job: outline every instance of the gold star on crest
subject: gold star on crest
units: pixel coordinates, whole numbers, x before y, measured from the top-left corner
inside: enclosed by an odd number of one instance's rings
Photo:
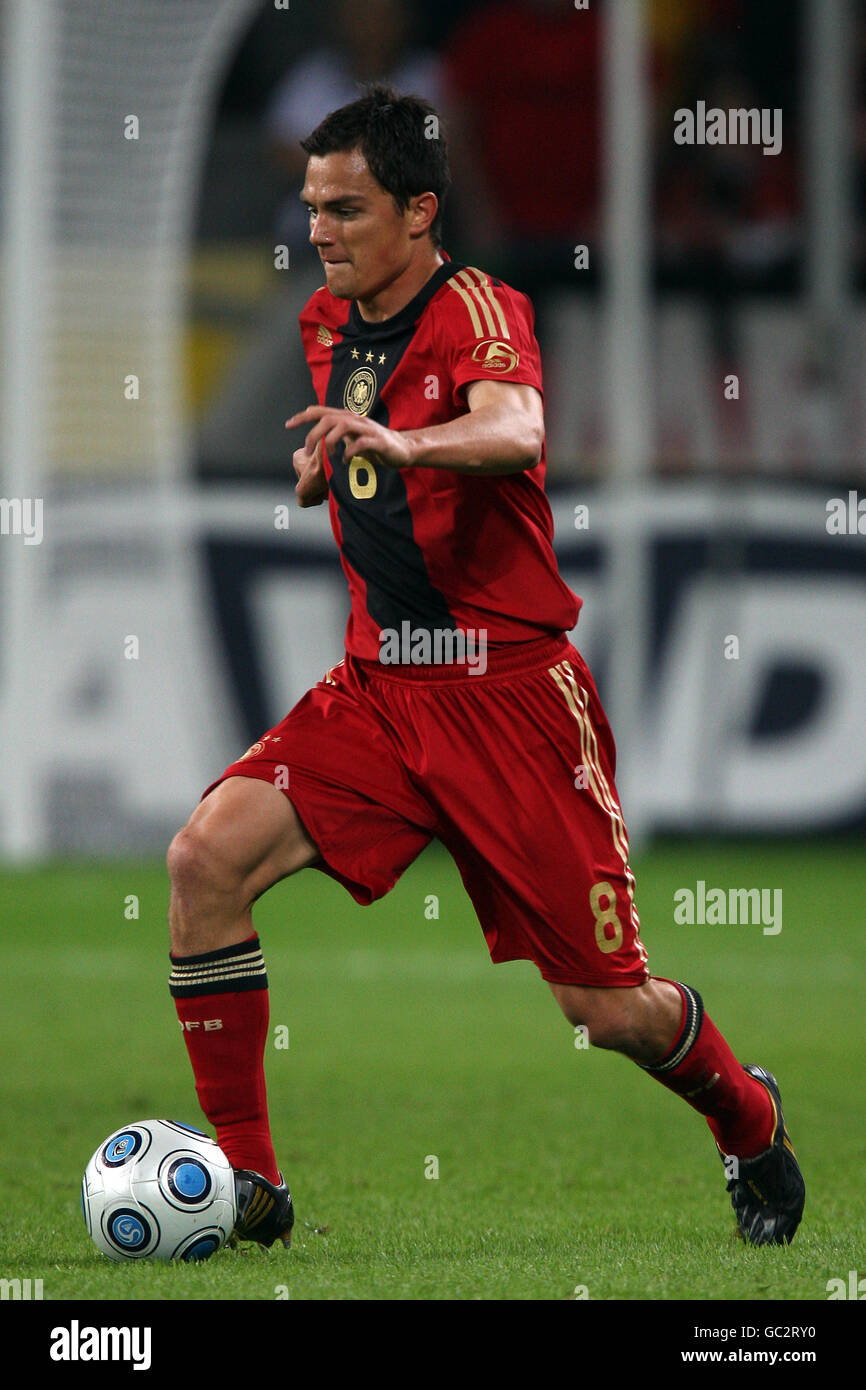
[[[385,363],[386,359],[386,357],[384,353],[382,353],[379,358],[379,364],[381,365]]]
[[[371,362],[375,359],[372,351],[368,351],[365,359],[367,362]]]
[[[353,348],[351,352],[351,357],[356,360],[358,359],[359,355],[357,348]]]

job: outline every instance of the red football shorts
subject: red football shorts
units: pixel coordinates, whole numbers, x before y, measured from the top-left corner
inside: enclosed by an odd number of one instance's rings
[[[626,832],[614,784],[615,745],[591,675],[578,652],[564,636],[488,651],[486,673],[472,675],[464,664],[428,667],[389,666],[346,656],[204,794],[232,775],[261,779],[286,791],[322,858],[314,867],[334,877],[364,906],[386,894],[433,837],[439,838],[453,856],[480,921],[493,962],[532,959],[548,982],[595,986],[635,986],[650,978],[640,937]]]

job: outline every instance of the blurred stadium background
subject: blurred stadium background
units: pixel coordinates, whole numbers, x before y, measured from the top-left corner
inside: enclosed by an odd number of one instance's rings
[[[0,725],[0,851],[10,864],[75,854],[160,853],[214,775],[283,713],[340,653],[347,600],[324,509],[296,511],[285,417],[312,398],[296,332],[296,313],[320,279],[297,199],[304,163],[296,141],[368,78],[387,78],[438,102],[450,128],[454,185],[447,211],[446,250],[523,288],[535,302],[546,373],[550,492],[563,574],[586,602],[576,638],[597,674],[618,738],[625,812],[642,844],[658,833],[841,833],[862,827],[866,810],[866,542],[856,505],[866,493],[866,324],[862,296],[866,266],[866,7],[857,0],[606,0],[501,0],[423,5],[402,0],[140,0],[6,0],[2,7],[2,335]],[[782,147],[675,143],[675,111],[699,105],[781,113]]]

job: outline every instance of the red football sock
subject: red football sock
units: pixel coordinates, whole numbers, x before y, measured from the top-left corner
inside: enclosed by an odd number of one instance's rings
[[[723,1152],[743,1158],[752,1157],[770,1147],[774,1125],[773,1105],[766,1089],[745,1071],[718,1030],[704,1011],[701,998],[694,989],[675,981],[666,981],[675,985],[683,1001],[682,1024],[672,1048],[660,1062],[643,1068],[707,1118],[710,1129]]]
[[[173,956],[170,985],[195,1078],[196,1089],[203,1112],[216,1129],[218,1142],[234,1168],[253,1169],[274,1184],[280,1181],[270,1133],[264,1071],[264,1052],[268,1033],[269,1013],[268,981],[257,935],[239,944],[186,958]]]

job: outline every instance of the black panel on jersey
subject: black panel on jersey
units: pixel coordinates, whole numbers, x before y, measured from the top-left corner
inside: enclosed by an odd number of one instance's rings
[[[337,502],[345,559],[366,584],[368,613],[380,629],[400,629],[401,622],[408,620],[414,630],[455,629],[457,625],[443,595],[430,582],[422,550],[416,543],[404,480],[398,470],[382,467],[376,469],[377,487],[372,498],[356,498],[351,491],[343,441],[329,454],[334,468],[330,488]],[[331,371],[326,392],[326,405],[345,409],[345,393],[352,374],[366,367],[377,378],[374,405],[363,413],[387,427],[389,414],[380,392],[411,343],[419,316],[440,286],[463,267],[449,261],[439,267],[417,296],[397,314],[382,322],[366,323],[353,300],[341,342],[333,347]],[[383,353],[387,361],[382,365],[378,359]]]

